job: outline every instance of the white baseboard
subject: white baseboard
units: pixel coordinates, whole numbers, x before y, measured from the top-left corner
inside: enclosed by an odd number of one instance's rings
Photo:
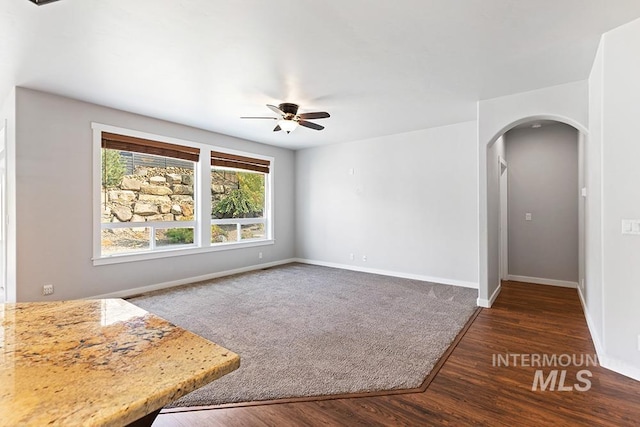
[[[535,284],[555,286],[561,287],[574,288],[578,288],[578,283],[576,282],[567,281],[551,279],[530,277],[527,276],[509,275],[508,276],[507,280],[512,281],[523,282]]]
[[[633,379],[640,381],[640,369],[629,364],[610,357],[606,354],[599,338],[596,332],[595,325],[589,313],[583,293],[582,289],[578,287],[578,293],[592,341],[594,345],[600,366]]]
[[[260,264],[198,276],[192,277],[140,287],[117,291],[85,298],[83,299],[125,298],[140,294],[173,287],[226,276],[282,265],[294,262],[338,268],[349,270],[417,280],[444,284],[477,289],[478,283],[469,282],[426,276],[395,272],[368,268],[364,268],[342,264],[324,262],[298,258],[291,258],[269,263]]]
[[[491,308],[491,307],[497,298],[501,290],[501,284],[498,284],[498,286],[493,293],[489,299],[484,299],[478,298],[477,301],[477,305],[480,307],[487,308]]]
[[[583,310],[589,332],[597,354],[599,360],[605,358],[604,350],[601,344],[600,338],[597,333],[594,323],[587,308],[586,302],[583,293],[582,289],[578,287],[578,293],[579,297]]]
[[[106,294],[98,295],[84,299],[122,298],[125,298],[145,293],[168,288],[217,278],[251,271],[263,269],[280,265],[296,262],[296,259],[286,259],[278,261],[254,265],[230,270],[222,271],[204,275],[192,277],[166,282],[141,287],[118,291]]]
[[[301,263],[355,271],[381,275],[402,278],[410,279],[428,282],[478,289],[479,287],[478,283],[444,278],[421,275],[385,270],[336,263],[300,258],[296,258],[295,261]]]
[[[640,381],[640,369],[637,367],[610,357],[606,356],[607,355],[602,356],[598,355],[598,360],[601,366],[605,368],[638,381]]]

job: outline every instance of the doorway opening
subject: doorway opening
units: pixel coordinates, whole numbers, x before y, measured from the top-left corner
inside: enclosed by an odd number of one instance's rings
[[[584,161],[585,133],[573,125],[560,120],[532,118],[521,120],[505,128],[487,148],[486,168],[487,178],[487,283],[488,307],[496,299],[502,280],[508,280],[575,288],[584,286],[584,196]],[[536,138],[542,138],[542,143],[537,143]]]

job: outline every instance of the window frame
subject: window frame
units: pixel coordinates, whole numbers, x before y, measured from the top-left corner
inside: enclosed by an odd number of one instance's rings
[[[273,221],[273,187],[275,159],[272,157],[181,139],[92,122],[91,126],[93,134],[93,198],[93,252],[92,261],[94,266],[155,259],[260,246],[275,244]],[[199,161],[195,162],[194,179],[194,221],[161,221],[145,222],[145,227],[166,228],[177,228],[181,225],[194,228],[194,243],[158,248],[151,244],[148,250],[129,253],[102,255],[101,233],[103,226],[101,219],[102,159],[102,136],[103,132],[196,148],[200,149]],[[264,216],[265,238],[214,244],[211,240],[211,170],[210,159],[212,151],[270,161],[270,172],[265,174],[265,203]],[[126,228],[128,223],[115,226],[109,225],[105,228]],[[134,223],[133,227],[143,227],[142,223]]]

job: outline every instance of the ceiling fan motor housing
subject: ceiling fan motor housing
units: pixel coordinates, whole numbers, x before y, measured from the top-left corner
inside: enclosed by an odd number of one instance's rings
[[[297,115],[297,112],[299,107],[297,104],[289,103],[281,103],[283,104],[279,104],[279,109],[283,112],[284,112],[286,116],[290,116],[289,115],[293,116]]]

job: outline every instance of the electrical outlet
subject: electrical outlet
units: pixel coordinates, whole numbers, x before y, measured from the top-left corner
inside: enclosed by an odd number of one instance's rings
[[[263,257],[263,253],[261,252],[259,252],[258,257],[260,259],[264,258]]]
[[[54,288],[53,284],[45,284],[47,285],[43,285],[43,295],[50,295],[54,293]]]
[[[362,256],[362,261],[365,262],[367,261],[367,256],[365,255]]]
[[[354,259],[354,254],[352,253],[350,253],[349,257],[352,262]]]

